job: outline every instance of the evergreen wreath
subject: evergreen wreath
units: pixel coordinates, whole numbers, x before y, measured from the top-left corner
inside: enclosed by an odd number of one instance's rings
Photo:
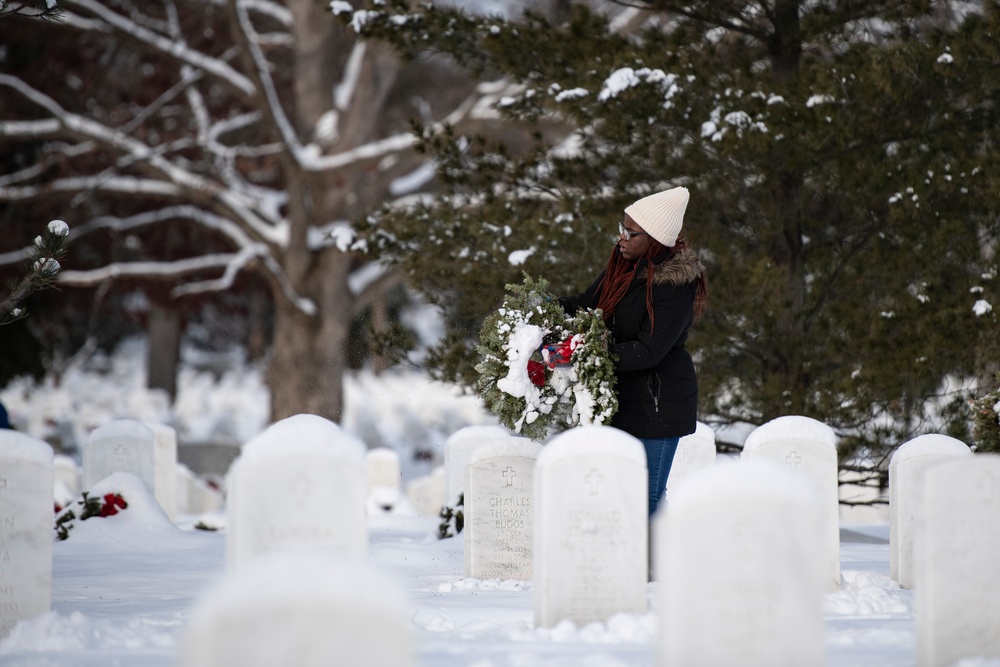
[[[610,334],[599,309],[580,310],[574,317],[567,316],[557,299],[548,292],[548,282],[543,279],[534,280],[525,273],[523,284],[506,284],[507,294],[501,308],[485,320],[480,336],[477,388],[486,405],[504,426],[525,437],[540,441],[553,429],[562,430],[580,425],[609,423],[618,407],[615,385],[614,360],[608,349]],[[540,347],[553,344],[567,346],[572,353],[572,363],[553,367],[543,364]]]

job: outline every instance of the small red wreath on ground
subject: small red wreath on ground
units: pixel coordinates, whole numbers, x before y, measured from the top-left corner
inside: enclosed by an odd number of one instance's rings
[[[77,519],[81,521],[96,517],[106,518],[117,514],[128,507],[127,501],[119,493],[108,493],[101,497],[92,497],[85,491],[81,497],[72,502],[66,507],[60,510],[57,508],[54,527],[57,539],[66,540]]]

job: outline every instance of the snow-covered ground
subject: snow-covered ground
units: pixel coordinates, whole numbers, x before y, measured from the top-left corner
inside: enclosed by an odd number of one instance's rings
[[[224,573],[224,533],[192,529],[199,516],[181,516],[175,527],[155,507],[140,502],[115,516],[78,523],[69,540],[54,543],[53,612],[21,623],[0,644],[0,665],[63,667],[109,666],[149,667],[177,665],[179,647],[192,611],[204,594]],[[399,583],[408,596],[416,667],[607,667],[653,665],[653,638],[656,631],[655,582],[649,584],[650,612],[619,616],[580,628],[566,622],[548,630],[533,627],[533,588],[530,582],[467,579],[463,575],[463,536],[439,541],[435,536],[438,520],[404,511],[369,515],[369,563]],[[229,437],[245,441],[265,428],[267,397],[258,369],[243,365],[219,378],[185,369],[173,410],[164,398],[142,389],[142,343],[133,341],[111,359],[103,372],[73,371],[58,386],[15,383],[0,392],[16,426],[41,438],[61,429],[79,434],[109,419],[126,416],[172,423],[185,438],[193,440]],[[913,591],[901,590],[889,577],[888,526],[841,526],[842,590],[825,596],[826,650],[828,667],[908,667],[917,663]],[[395,447],[403,455],[405,480],[424,473],[430,462],[412,462],[415,449],[439,451],[446,437],[462,426],[493,422],[476,399],[412,371],[396,371],[377,376],[363,372],[349,378],[344,426],[370,444]],[[1000,660],[963,660],[962,667],[1000,667]]]

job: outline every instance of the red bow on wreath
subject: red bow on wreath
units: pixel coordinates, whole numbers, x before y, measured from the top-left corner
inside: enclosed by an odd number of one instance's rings
[[[541,355],[546,365],[551,369],[558,365],[564,365],[572,362],[571,358],[574,347],[572,344],[573,340],[573,336],[571,336],[564,341],[556,344],[544,345],[541,349]]]

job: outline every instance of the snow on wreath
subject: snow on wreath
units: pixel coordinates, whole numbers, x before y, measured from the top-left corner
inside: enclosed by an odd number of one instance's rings
[[[552,428],[559,430],[590,424],[603,425],[609,423],[618,408],[615,386],[614,360],[608,350],[610,336],[600,310],[580,310],[575,317],[568,317],[557,299],[547,291],[548,283],[543,278],[535,281],[525,273],[523,285],[506,285],[507,294],[501,308],[485,320],[480,336],[477,386],[481,397],[503,426],[534,440],[542,440]]]

